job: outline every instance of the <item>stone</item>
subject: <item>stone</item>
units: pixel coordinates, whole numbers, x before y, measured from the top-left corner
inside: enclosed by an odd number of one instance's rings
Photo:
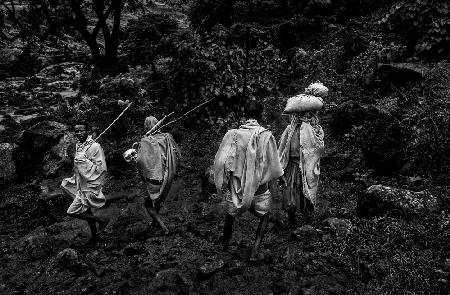
[[[438,199],[428,191],[414,192],[409,190],[390,187],[379,185],[371,185],[364,193],[359,196],[356,211],[360,217],[369,217],[387,213],[399,216],[412,217],[422,215],[431,214],[437,211],[439,207]]]
[[[132,256],[141,254],[143,250],[142,244],[134,242],[136,243],[131,243],[126,246],[124,250],[124,254],[128,256]]]
[[[53,121],[45,120],[33,126],[27,130],[23,133],[22,138],[21,146],[26,150],[31,152],[43,154],[58,143],[68,129],[67,125],[57,122]]]
[[[296,229],[292,232],[292,236],[297,239],[301,240],[307,238],[309,238],[317,236],[318,232],[317,231],[313,226],[309,225],[305,225]]]
[[[173,268],[160,271],[156,273],[154,282],[156,283],[156,288],[162,290],[162,289],[167,290],[177,291],[183,293],[187,293],[185,289],[189,287],[193,286],[193,282],[184,274],[178,270]]]
[[[402,84],[409,81],[421,81],[424,77],[430,70],[429,68],[420,64],[414,63],[392,63],[388,64],[384,63],[378,64],[377,73],[378,77],[383,81],[395,84]]]
[[[42,214],[46,214],[52,221],[61,221],[65,218],[67,209],[70,205],[72,201],[72,198],[64,193],[60,187],[63,177],[59,177],[59,178],[43,180],[40,184],[41,193],[40,191],[40,197],[39,197],[44,210]]]
[[[220,259],[216,258],[218,259],[214,259],[211,261],[206,263],[199,268],[199,279],[207,279],[220,270],[224,268],[225,264],[224,259]]]
[[[14,152],[16,148],[17,150],[17,145],[13,143],[0,143],[0,182],[13,181],[16,177],[16,165],[14,161]]]
[[[334,217],[331,217],[324,220],[324,223],[325,227],[331,230],[339,237],[343,237],[347,235],[351,232],[352,227],[352,223],[348,220]]]
[[[49,150],[44,157],[44,176],[49,177],[55,176],[65,168],[63,167],[69,168],[67,170],[72,169],[72,158],[68,155],[68,151],[71,146],[75,146],[77,140],[75,137],[74,133],[70,132],[63,135],[60,140],[58,144],[54,146]]]
[[[68,129],[67,125],[58,122],[45,120],[40,122],[39,123],[24,131],[19,139],[20,159],[18,162],[17,172],[20,179],[22,179],[26,176],[35,174],[41,176],[43,175],[44,157],[54,146],[58,144]]]
[[[66,248],[58,253],[55,260],[55,264],[62,267],[67,268],[72,268],[77,266],[81,263],[80,262],[79,256],[77,251],[71,248]]]

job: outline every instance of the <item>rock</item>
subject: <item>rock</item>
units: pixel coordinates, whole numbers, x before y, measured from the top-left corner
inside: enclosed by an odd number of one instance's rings
[[[33,260],[45,258],[49,256],[53,252],[52,247],[55,240],[52,235],[48,235],[43,227],[40,227],[35,230],[20,240],[15,246],[15,250],[24,254],[30,259]]]
[[[14,180],[16,177],[16,165],[14,161],[14,157],[13,155],[15,150],[18,146],[16,144],[12,143],[0,143],[0,182],[4,182]]]
[[[57,265],[66,268],[72,268],[77,266],[81,263],[80,262],[79,256],[77,251],[71,248],[66,248],[58,253],[55,260],[55,265]]]
[[[302,240],[306,238],[309,238],[317,236],[317,231],[313,226],[309,225],[304,225],[299,228],[295,229],[292,233],[292,236],[297,239]]]
[[[55,146],[64,135],[67,130],[68,130],[68,126],[58,122],[45,120],[33,126],[24,132],[22,138],[22,142],[23,148],[33,152],[42,154],[46,152],[48,148]]]
[[[72,161],[67,152],[70,146],[75,145],[77,140],[72,132],[64,134],[60,140],[58,144],[51,148],[49,152],[44,156],[44,175],[47,177],[51,177],[57,175],[64,167],[71,168],[72,166]]]
[[[21,150],[17,174],[21,179],[25,176],[31,175],[35,173],[42,176],[43,163],[44,157],[54,146],[58,144],[68,129],[67,125],[53,121],[45,120],[24,131],[19,141],[20,150]]]
[[[49,179],[42,181],[40,185],[41,191],[40,196],[41,204],[45,206],[42,214],[46,214],[53,221],[62,221],[66,215],[67,208],[68,208],[72,201],[72,198],[65,194],[60,187],[63,177],[61,177],[54,179]]]
[[[343,237],[350,233],[352,227],[352,223],[348,220],[339,218],[331,217],[332,218],[327,218],[324,222],[325,226],[330,229],[339,237]]]
[[[168,289],[174,291],[178,291],[182,293],[187,293],[185,289],[189,287],[193,286],[193,282],[185,275],[176,269],[170,268],[171,269],[166,269],[158,272],[155,276],[154,282],[156,283],[156,288],[160,290],[166,290]]]
[[[149,229],[148,225],[142,222],[139,222],[129,225],[126,229],[127,234],[128,233],[129,238],[133,239],[144,240],[148,238],[149,233]]]
[[[388,64],[384,63],[378,64],[377,74],[380,79],[387,82],[395,84],[402,84],[409,81],[415,81],[422,80],[425,75],[430,71],[430,69],[420,64],[412,63],[392,63]]]
[[[206,279],[210,277],[215,273],[224,268],[225,264],[224,260],[218,258],[206,263],[200,267],[199,272],[199,279]]]
[[[139,243],[131,243],[127,245],[124,250],[124,254],[128,256],[132,256],[137,255],[141,253],[142,253],[143,249],[142,245]]]
[[[356,210],[358,215],[361,217],[368,217],[386,213],[391,213],[395,215],[410,217],[414,216],[434,213],[439,207],[437,198],[427,191],[415,192],[408,190],[389,187],[381,185],[374,185],[370,187],[359,197]]]
[[[38,227],[30,233],[18,240],[13,246],[14,250],[25,255],[30,259],[33,260],[46,258],[56,251],[66,248],[71,248],[79,237],[88,235],[89,231],[87,224],[79,220],[69,220],[63,222],[55,223],[46,228],[42,226]]]

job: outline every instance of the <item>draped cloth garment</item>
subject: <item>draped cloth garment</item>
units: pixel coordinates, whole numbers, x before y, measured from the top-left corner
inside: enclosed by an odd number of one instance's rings
[[[170,134],[166,133],[158,133],[153,135],[141,138],[140,145],[137,155],[137,162],[136,164],[139,172],[146,185],[147,195],[153,202],[162,202],[167,196],[176,174],[178,170],[180,157],[177,145]]]
[[[291,124],[286,127],[281,137],[279,147],[279,153],[281,164],[285,172],[288,187],[283,193],[283,207],[286,208],[293,205],[303,210],[301,195],[305,198],[313,205],[315,205],[320,173],[320,158],[324,151],[324,133],[315,114],[305,113],[303,116],[291,116]],[[299,171],[293,171],[293,169],[299,169]]]
[[[99,143],[95,142],[90,136],[84,143],[77,143],[74,161],[74,175],[70,178],[65,178],[60,185],[63,190],[74,198],[73,202],[68,208],[67,213],[72,214],[80,214],[84,212],[89,208],[101,208],[105,203],[105,197],[102,191],[102,188],[105,182],[107,168],[104,153]]]
[[[270,181],[284,175],[277,152],[277,145],[272,133],[259,125],[256,120],[249,120],[238,129],[232,129],[226,133],[216,154],[214,164],[214,177],[215,185],[219,195],[228,190],[229,195],[225,198],[233,205],[234,209],[228,211],[232,216],[237,215],[247,210],[253,205],[255,209],[259,208],[262,215],[268,211],[270,203],[270,195],[266,192],[257,196],[255,201],[255,193],[261,185],[267,184]]]

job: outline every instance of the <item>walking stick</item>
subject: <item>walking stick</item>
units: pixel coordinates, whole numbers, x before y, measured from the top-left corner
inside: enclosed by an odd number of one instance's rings
[[[247,74],[249,58],[249,53],[250,33],[250,27],[246,27],[246,48],[245,63],[243,77],[244,80],[243,85],[243,90],[240,98],[239,99],[238,105],[236,113],[237,117],[237,126],[239,129],[240,121],[240,110],[241,106],[242,98],[245,97],[247,88]]]
[[[152,134],[161,128],[159,127],[165,127],[160,125],[166,120],[175,113],[173,112],[171,112],[171,113],[167,115],[160,120],[147,132],[146,132],[145,136],[151,135]]]
[[[159,123],[164,120],[165,119],[163,119],[155,125],[155,127],[147,133],[150,133],[150,131],[153,131],[153,133],[161,129],[162,128],[166,127],[169,125],[177,122],[199,108],[215,99],[216,98],[212,98],[208,100],[195,107],[182,115],[176,119],[173,120],[169,122],[168,123],[158,127],[157,129],[155,128],[158,123]],[[171,115],[173,113],[172,111]]]
[[[103,132],[93,140],[96,141],[108,130],[109,130],[110,127],[126,112],[132,104],[133,103],[129,103],[129,104],[119,115]]]

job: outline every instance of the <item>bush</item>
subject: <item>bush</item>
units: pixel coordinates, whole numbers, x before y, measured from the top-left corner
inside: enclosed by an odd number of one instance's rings
[[[153,65],[155,72],[155,62],[158,56],[163,55],[168,55],[171,51],[173,47],[171,43],[172,39],[172,35],[178,31],[178,25],[176,21],[168,16],[163,14],[150,13],[143,16],[136,20],[131,20],[128,24],[126,30],[124,43],[122,44],[122,48],[127,57],[126,58],[131,66],[142,65]]]
[[[207,121],[213,124],[216,117],[226,118],[230,112],[237,110],[242,95],[243,77],[245,62],[245,54],[244,49],[236,45],[226,45],[224,39],[208,37],[205,41],[197,40],[193,42],[180,42],[177,46],[177,52],[171,64],[172,72],[171,77],[173,93],[173,101],[169,100],[165,103],[172,105],[176,104],[185,108],[209,99],[215,99],[213,102],[204,107],[204,111],[198,118],[198,123]],[[276,85],[278,75],[282,68],[284,61],[279,55],[278,51],[270,45],[264,42],[258,42],[258,47],[250,51],[247,78],[247,98],[254,99],[266,96],[278,91]],[[244,106],[245,100],[242,100],[240,106]]]
[[[448,16],[450,12],[450,3],[445,0],[411,0],[407,1],[402,1],[392,6],[390,10],[381,22],[386,25],[392,31],[402,36],[408,44],[410,48],[417,54],[431,58],[442,57],[448,57],[450,52],[446,49],[450,47],[450,19]]]

